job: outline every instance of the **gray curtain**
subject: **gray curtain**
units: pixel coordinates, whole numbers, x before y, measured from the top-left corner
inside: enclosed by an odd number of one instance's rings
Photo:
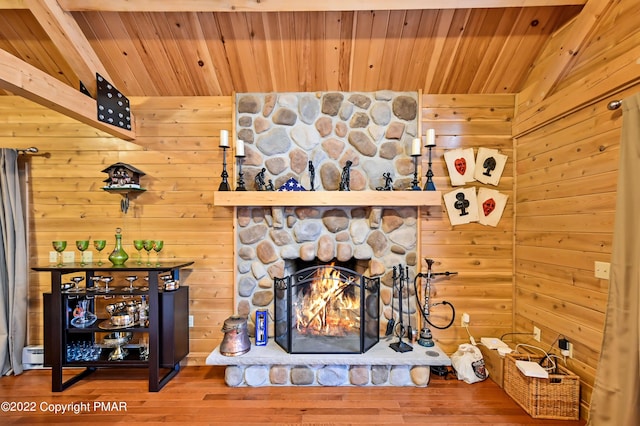
[[[640,424],[640,222],[640,93],[622,101],[623,116],[616,209],[611,264],[608,302],[602,348],[592,397],[589,424],[595,426],[635,426]]]
[[[0,247],[0,375],[22,374],[22,351],[26,341],[27,323],[27,308],[28,272],[26,230],[21,197],[21,189],[18,165],[18,154],[16,150],[8,149],[0,149],[0,195],[1,199],[0,210],[0,231],[2,239]]]

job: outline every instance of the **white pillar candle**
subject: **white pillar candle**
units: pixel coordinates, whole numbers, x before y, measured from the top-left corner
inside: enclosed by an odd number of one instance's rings
[[[411,156],[420,156],[421,154],[421,139],[419,138],[415,138],[412,142]]]
[[[243,140],[237,140],[236,145],[236,157],[245,157],[244,142]]]
[[[435,129],[428,129],[427,132],[426,146],[434,146],[436,145],[435,138]]]
[[[229,140],[228,138],[229,134],[228,130],[224,130],[224,129],[220,131],[220,142],[219,146],[228,148],[229,146]]]

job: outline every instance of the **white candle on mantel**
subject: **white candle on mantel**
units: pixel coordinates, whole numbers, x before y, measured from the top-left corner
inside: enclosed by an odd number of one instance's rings
[[[434,146],[436,145],[435,138],[435,129],[428,129],[427,132],[426,146]]]
[[[243,140],[237,140],[236,147],[236,157],[245,157],[244,142]]]
[[[411,156],[420,156],[421,154],[421,142],[420,138],[414,138],[412,142]]]
[[[229,146],[229,134],[228,130],[224,130],[224,129],[220,131],[220,142],[219,146],[228,148]]]

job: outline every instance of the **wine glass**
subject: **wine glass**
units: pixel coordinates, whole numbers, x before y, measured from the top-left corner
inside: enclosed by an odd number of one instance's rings
[[[88,249],[89,245],[89,240],[76,240],[76,247],[81,253],[81,260],[80,264],[81,266],[85,266],[86,264],[84,260],[84,251]]]
[[[58,261],[57,266],[59,267],[63,266],[63,257],[62,252],[66,249],[67,243],[67,241],[59,240],[57,240],[52,242],[53,247],[54,249],[58,254],[57,253]]]
[[[160,266],[159,256],[159,252],[162,250],[163,246],[163,240],[155,240],[154,246],[153,248],[157,255],[156,262],[156,266]]]
[[[106,246],[106,240],[94,240],[94,248],[97,250],[98,254],[98,261],[97,263],[100,267],[103,263],[100,257],[100,253]]]
[[[144,240],[143,244],[143,248],[146,250],[147,254],[147,266],[151,266],[150,257],[150,253],[154,248],[155,244],[155,240]]]
[[[143,249],[144,245],[144,240],[135,240],[133,241],[134,247],[138,252],[138,256],[137,265],[141,265],[142,264],[141,251]]]

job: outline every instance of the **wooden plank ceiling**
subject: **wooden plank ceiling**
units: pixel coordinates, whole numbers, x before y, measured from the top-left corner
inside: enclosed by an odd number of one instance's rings
[[[482,94],[519,92],[540,51],[554,32],[579,14],[587,0],[454,0],[426,2],[422,0],[374,1],[364,2],[356,0],[313,2],[287,0],[206,2],[193,0],[171,1],[131,0],[6,0],[0,7],[0,48],[35,68],[74,88],[79,88],[80,73],[89,76],[99,68],[121,92],[128,96],[229,96],[236,92],[367,91],[386,89],[399,91],[418,90],[432,94]]]

